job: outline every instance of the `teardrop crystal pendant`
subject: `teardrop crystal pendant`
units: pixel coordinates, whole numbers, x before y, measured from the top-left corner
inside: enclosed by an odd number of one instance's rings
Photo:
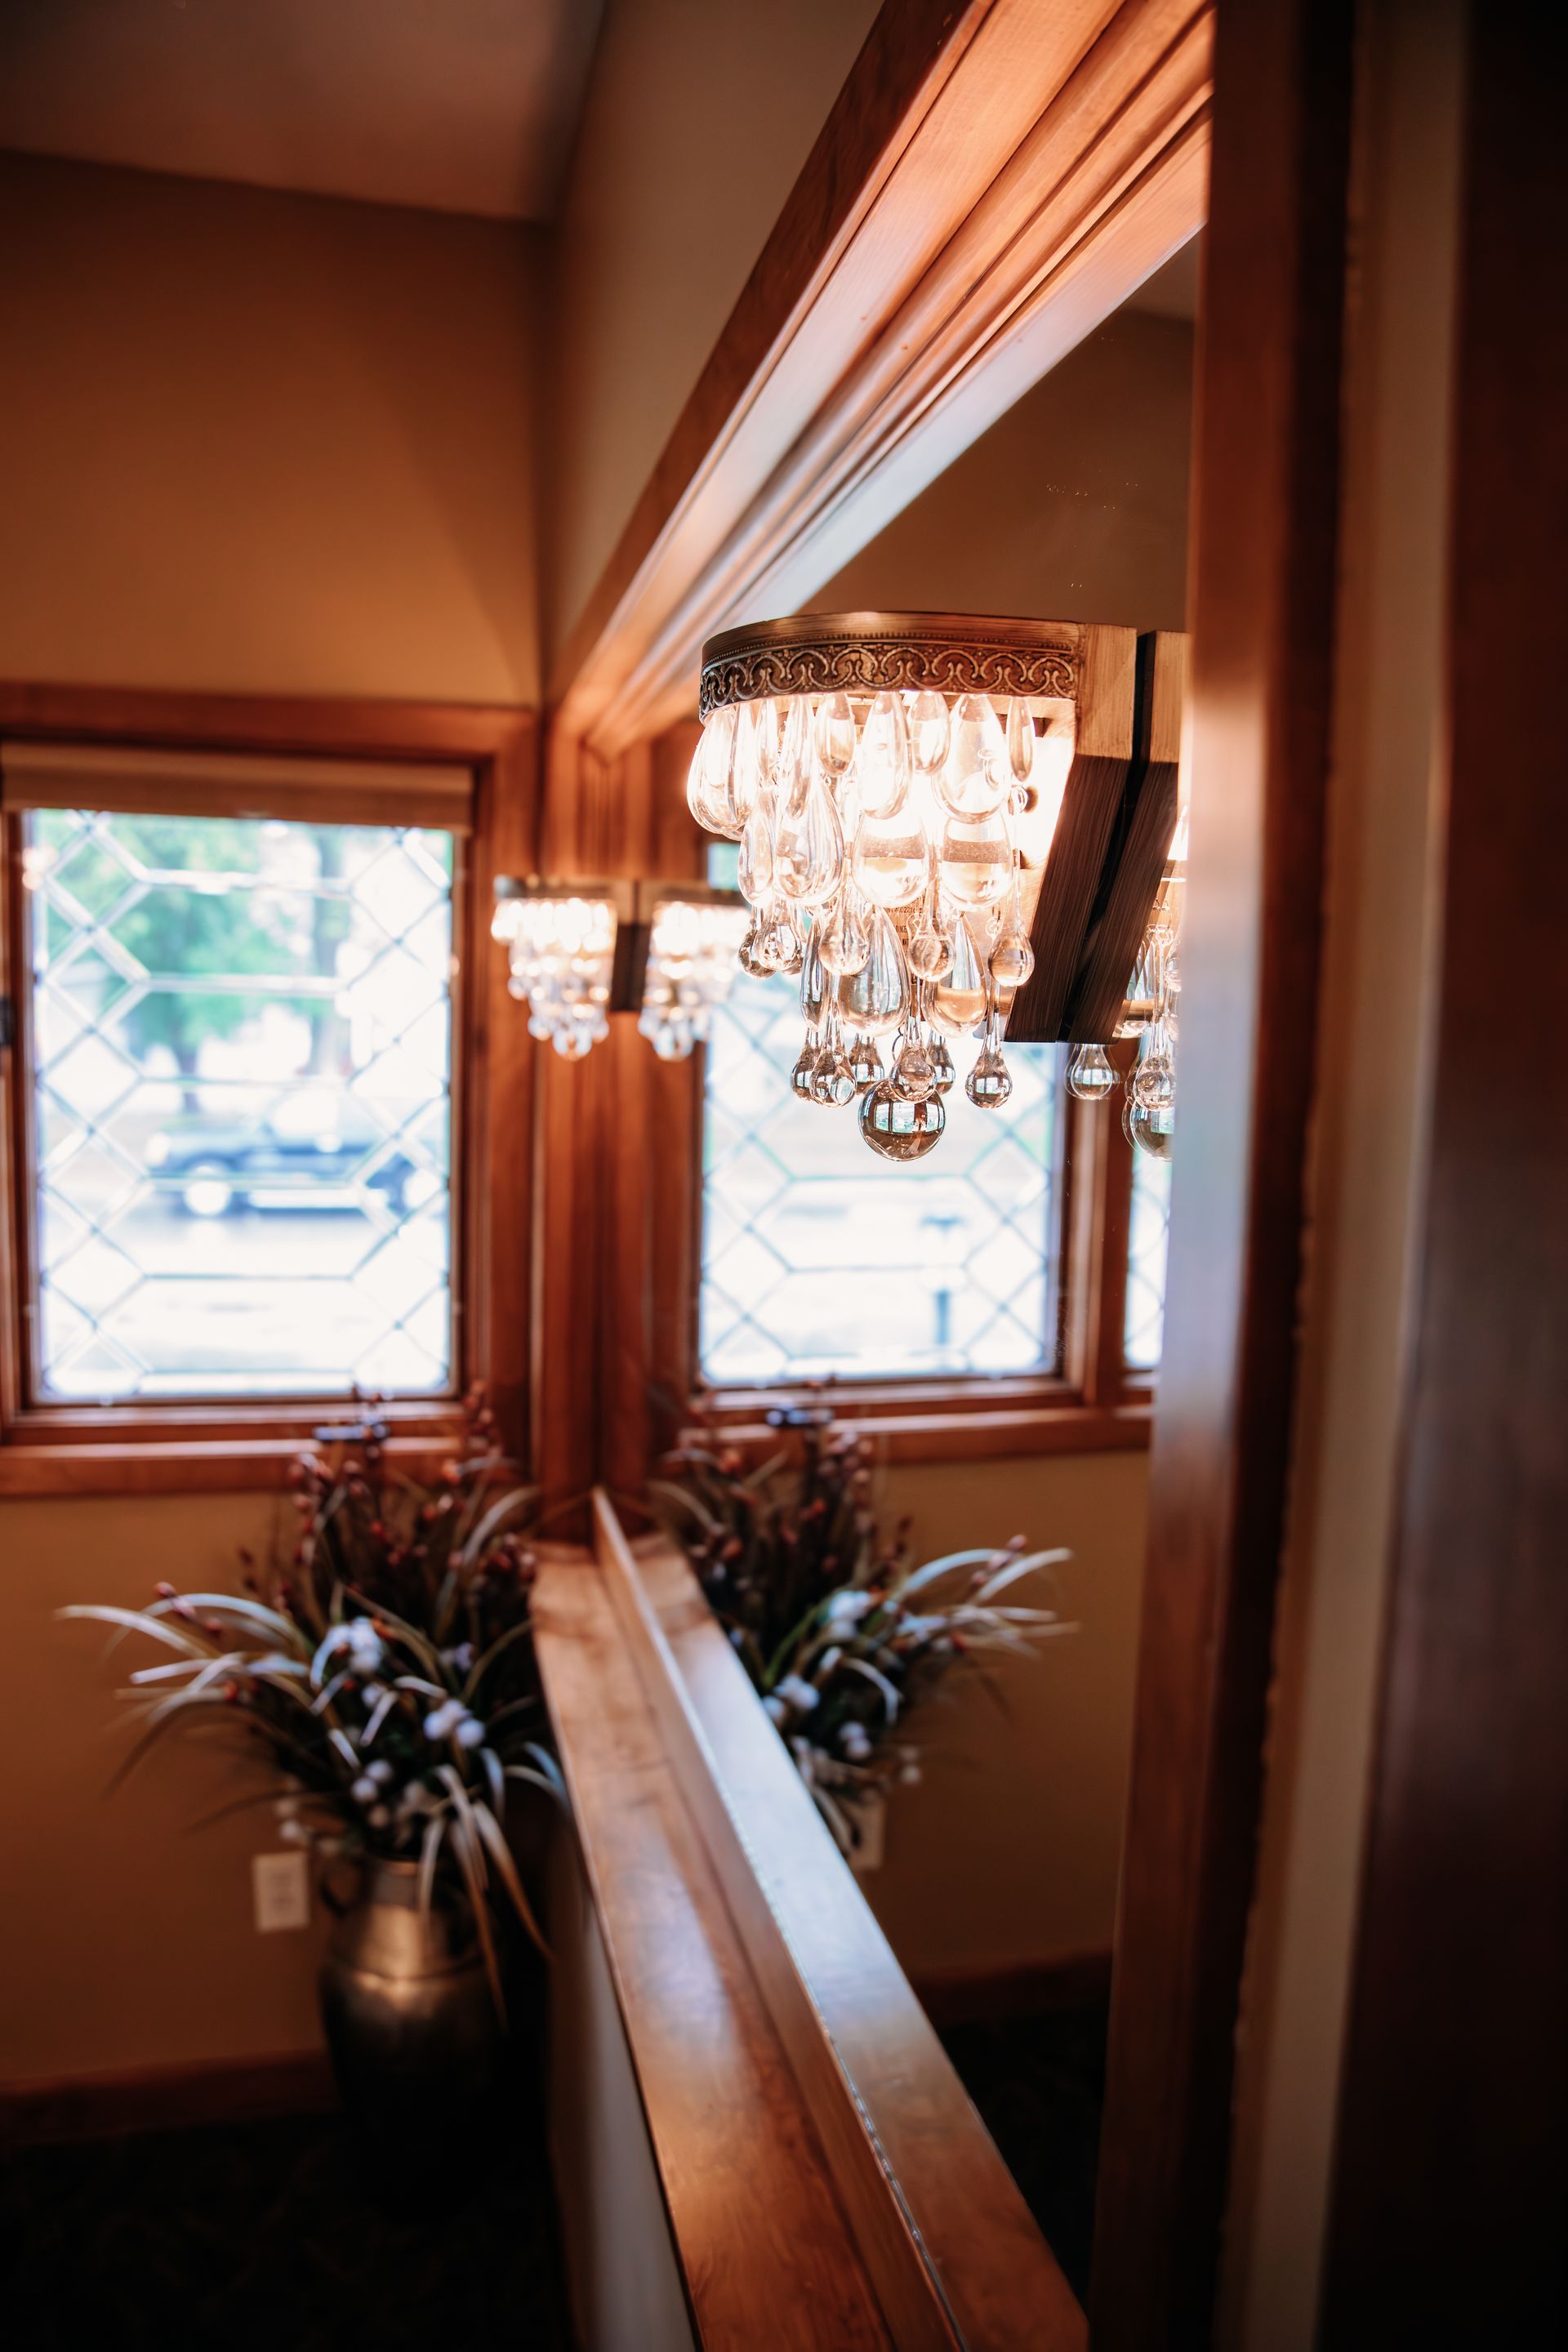
[[[1156,1160],[1167,1160],[1171,1158],[1174,1122],[1173,1106],[1152,1107],[1128,1097],[1123,1109],[1123,1129],[1131,1144]]]
[[[1115,1088],[1118,1082],[1117,1074],[1104,1047],[1097,1043],[1076,1046],[1069,1059],[1067,1074],[1068,1091],[1078,1100],[1091,1102],[1105,1099]]]
[[[811,1086],[820,1045],[819,1041],[809,1032],[800,1055],[789,1074],[789,1081],[793,1093],[804,1101],[811,1098]]]
[[[772,920],[768,908],[759,908],[740,946],[738,959],[742,969],[751,977],[763,978],[769,976],[774,970]]]
[[[847,696],[840,691],[824,698],[817,709],[815,724],[815,745],[817,761],[823,774],[835,782],[846,775],[856,760],[857,732],[853,710]]]
[[[817,927],[814,922],[803,954],[800,985],[800,1000],[803,1015],[809,1030],[818,1033],[825,1024],[829,1002],[830,983],[823,966],[819,951],[820,940]]]
[[[1026,982],[1033,971],[1035,960],[1028,938],[1020,930],[1005,930],[992,952],[990,965],[993,980],[998,990],[1010,995]]]
[[[762,699],[749,706],[752,711],[759,789],[765,790],[775,787],[780,739],[779,715],[776,703],[770,699]]]
[[[688,779],[688,803],[698,824],[727,837],[737,837],[742,827],[730,797],[730,779],[739,714],[735,706],[727,706],[713,712],[706,722]]]
[[[1007,824],[1000,814],[970,818],[951,817],[943,827],[937,856],[937,876],[942,890],[958,905],[966,907],[991,904],[1005,895],[1012,879],[1013,852]]]
[[[901,810],[908,795],[912,771],[909,728],[901,700],[896,694],[882,691],[874,698],[862,730],[855,780],[863,814],[875,818],[893,817]]]
[[[1008,709],[1006,737],[1009,770],[1014,782],[1020,786],[1026,784],[1033,768],[1036,741],[1034,723],[1027,701],[1021,698],[1014,698]]]
[[[890,1160],[906,1163],[925,1156],[940,1139],[945,1127],[945,1111],[940,1097],[934,1095],[919,1101],[905,1100],[894,1091],[890,1082],[886,1081],[869,1090],[862,1099],[859,1115],[861,1132],[869,1147]]]
[[[843,831],[832,798],[820,781],[814,781],[799,810],[786,810],[780,822],[774,847],[774,871],[778,887],[787,898],[803,906],[823,906],[839,886],[844,853]]]
[[[987,696],[973,694],[960,695],[952,709],[948,759],[935,779],[937,793],[950,814],[961,817],[986,817],[1000,810],[1012,784],[1005,741],[994,710]]]
[[[849,1055],[850,1067],[858,1091],[863,1094],[869,1088],[880,1084],[887,1075],[874,1039],[858,1035],[852,1042]]]
[[[853,868],[857,883],[868,899],[883,908],[899,908],[913,905],[927,888],[931,860],[923,829],[909,806],[889,819],[864,815],[854,835]]]
[[[934,1055],[918,1035],[906,1033],[900,1039],[893,1059],[889,1079],[894,1090],[903,1100],[922,1101],[936,1092],[937,1074]]]
[[[772,704],[754,702],[740,706],[730,781],[730,797],[735,814],[744,824],[752,813],[765,786],[771,782],[772,761],[766,740],[767,720],[773,717]]]
[[[843,890],[824,928],[818,950],[824,971],[837,979],[858,971],[865,965],[871,952],[870,936],[850,890]]]
[[[812,707],[808,697],[791,697],[775,763],[775,783],[781,814],[796,812],[804,806],[813,774],[811,732]]]
[[[908,716],[912,766],[922,775],[933,779],[943,768],[949,752],[950,719],[946,701],[941,693],[926,690],[916,693],[909,704]]]
[[[857,1088],[851,1063],[837,1034],[831,1032],[817,1054],[810,1083],[809,1097],[813,1103],[824,1107],[844,1107],[855,1097]]]
[[[1133,1102],[1151,1110],[1173,1110],[1175,1092],[1173,1062],[1167,1045],[1154,1041],[1152,1031],[1146,1034],[1146,1049],[1133,1074],[1130,1090]]]
[[[837,997],[845,1025],[851,1031],[872,1036],[889,1034],[901,1024],[910,1002],[910,985],[900,940],[887,914],[880,908],[870,908],[868,927],[871,950],[863,968],[839,981]]]
[[[921,917],[910,939],[906,952],[910,970],[919,979],[929,981],[941,979],[951,968],[953,953],[953,940],[951,931],[943,926],[931,894],[928,894]]]
[[[1000,1049],[988,1038],[965,1080],[965,1091],[971,1102],[980,1108],[998,1108],[1006,1102],[1012,1093],[1012,1081]]]
[[[764,792],[747,821],[741,841],[738,858],[738,882],[742,894],[754,907],[769,899],[773,887],[774,860],[772,826],[773,814],[771,792]]]
[[[771,934],[771,950],[773,960],[773,969],[785,977],[793,977],[801,972],[804,962],[804,950],[799,932],[785,912],[778,910]]]
[[[931,1020],[951,1035],[970,1034],[986,1013],[989,997],[988,974],[967,921],[961,919],[955,926],[952,967],[946,978],[927,991],[927,1010]]]
[[[956,1082],[956,1066],[946,1043],[939,1034],[932,1041],[931,1055],[934,1071],[933,1092],[939,1096],[945,1096]]]

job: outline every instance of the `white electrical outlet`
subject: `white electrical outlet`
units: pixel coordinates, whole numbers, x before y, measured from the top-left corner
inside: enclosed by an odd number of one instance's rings
[[[253,1901],[256,1930],[260,1933],[301,1929],[309,1926],[310,1917],[310,1891],[305,1852],[297,1849],[252,1855]]]

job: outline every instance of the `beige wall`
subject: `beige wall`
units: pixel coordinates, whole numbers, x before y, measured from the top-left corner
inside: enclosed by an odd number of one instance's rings
[[[121,1669],[152,1659],[147,1644],[127,1645],[108,1664],[102,1629],[53,1622],[55,1608],[82,1600],[142,1606],[161,1578],[205,1588],[234,1583],[238,1546],[267,1558],[283,1503],[257,1496],[216,1496],[138,1500],[47,1500],[0,1504],[0,1646],[8,1666],[0,1767],[10,1798],[0,1815],[0,1875],[7,1924],[0,1943],[0,2081],[45,2078],[297,2050],[320,2040],[314,2003],[315,1937],[306,1931],[257,1936],[252,1922],[249,1855],[277,1847],[269,1812],[245,1813],[195,1834],[186,1825],[247,1785],[200,1741],[163,1748],[108,1802],[101,1792],[126,1744],[112,1726]]]
[[[502,225],[0,155],[0,674],[28,679],[222,689],[533,701],[538,692],[532,415],[538,234]]]
[[[906,1969],[984,1969],[1110,1948],[1112,1935],[1131,1731],[1143,1543],[1147,1456],[1138,1453],[899,1466],[879,1490],[889,1520],[909,1512],[917,1559],[1025,1534],[1034,1548],[1066,1546],[1074,1557],[1052,1573],[1059,1614],[1078,1629],[1042,1643],[1037,1659],[995,1666],[989,1692],[959,1669],[945,1702],[927,1709],[917,1735],[923,1753],[921,1783],[895,1792],[888,1811],[885,1865],[863,1875],[862,1887]]]
[[[537,240],[508,226],[0,156],[0,673],[17,678],[195,688],[529,700],[537,694],[532,391]],[[0,1617],[13,1691],[0,1744],[12,1800],[0,1828],[0,1878],[15,1925],[0,1942],[0,2078],[39,2077],[300,2048],[316,2042],[313,1937],[253,1933],[248,1856],[274,1843],[263,1814],[188,1837],[183,1825],[233,1787],[217,1764],[170,1752],[106,1807],[99,1795],[120,1748],[106,1730],[115,1682],[91,1631],[52,1623],[54,1607],[79,1599],[143,1601],[160,1577],[185,1584],[229,1580],[237,1545],[266,1549],[275,1507],[262,1496],[0,1503]]]
[[[549,578],[550,637],[558,644],[582,610],[822,127],[878,9],[871,0],[610,0],[569,180],[558,255]]]
[[[1123,309],[1062,361],[811,600],[816,610],[904,609],[1009,614],[1171,629],[1184,627],[1193,336],[1188,321]]]

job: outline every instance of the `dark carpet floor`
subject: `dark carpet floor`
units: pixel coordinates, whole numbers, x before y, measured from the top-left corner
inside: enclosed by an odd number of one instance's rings
[[[0,2250],[5,2337],[12,2352],[482,2352],[501,2343],[523,2352],[563,2352],[569,2339],[563,2326],[546,2168],[537,2140],[481,2152],[458,2146],[442,2152],[440,2183],[409,2210],[390,2210],[366,2194],[363,2169],[340,2117],[321,2116],[173,2131],[83,2146],[37,2147],[11,2155],[0,2171]]]
[[[1094,2195],[1104,2083],[1108,2007],[1098,2001],[1039,2016],[952,2025],[942,2029],[942,2043],[1079,2300],[1087,2298],[1092,2237]]]
[[[26,2148],[0,2163],[0,2303],[9,2352],[487,2352],[502,2342],[519,2352],[567,2352],[547,2164],[538,2126],[504,2144],[430,2151],[427,2188],[390,2206],[368,2191],[365,2167],[340,2116],[327,2115],[164,2132],[93,2144]],[[1092,2005],[1039,2017],[949,2026],[942,2034],[950,2055],[1077,2293],[1087,2292],[1104,2057],[1105,2010]]]

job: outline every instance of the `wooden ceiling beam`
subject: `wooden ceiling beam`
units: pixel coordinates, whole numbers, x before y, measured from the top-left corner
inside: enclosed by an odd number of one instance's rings
[[[1211,0],[1068,0],[1046,13],[1032,0],[974,0],[956,10],[922,0],[889,0],[551,680],[558,728],[607,755],[689,713],[703,638],[735,622],[793,611],[1202,225],[1206,199]]]

